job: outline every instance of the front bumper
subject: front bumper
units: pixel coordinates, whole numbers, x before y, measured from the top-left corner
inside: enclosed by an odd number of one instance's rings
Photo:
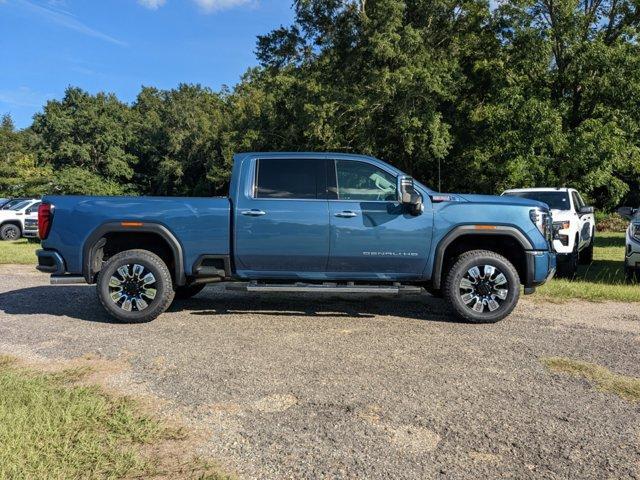
[[[640,243],[632,238],[628,229],[626,237],[625,258],[625,266],[628,268],[636,268],[640,269]]]
[[[525,293],[533,293],[534,287],[542,285],[554,277],[556,270],[556,262],[557,260],[555,252],[545,251],[539,251],[534,250],[526,252],[527,268],[527,277],[524,282],[525,289]]]

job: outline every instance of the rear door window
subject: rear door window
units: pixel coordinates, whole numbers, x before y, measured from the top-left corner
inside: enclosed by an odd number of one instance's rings
[[[326,187],[326,176],[325,161],[321,159],[272,159],[258,159],[256,169],[256,183],[254,189],[254,197],[259,198],[284,199],[311,199],[324,198]]]

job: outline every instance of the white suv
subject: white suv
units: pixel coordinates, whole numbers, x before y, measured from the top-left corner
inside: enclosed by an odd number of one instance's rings
[[[593,249],[595,230],[595,223],[594,208],[586,205],[580,194],[575,189],[567,188],[530,188],[528,189],[514,189],[505,191],[502,195],[515,196],[526,198],[542,202],[549,206],[553,222],[554,234],[553,246],[558,255],[558,275],[572,277],[576,272],[578,264],[590,264],[593,259]]]
[[[625,275],[628,281],[635,281],[640,282],[640,208],[623,207],[617,210],[620,215],[630,221],[629,225],[626,232],[625,257]]]
[[[32,226],[34,218],[37,226],[37,221],[38,207],[41,202],[35,198],[30,200],[25,200],[16,204],[12,207],[6,210],[0,210],[0,240],[17,240],[22,236],[33,237],[37,237],[37,228],[34,230]],[[31,222],[26,222],[26,220],[31,220]],[[28,223],[31,225],[24,225]]]

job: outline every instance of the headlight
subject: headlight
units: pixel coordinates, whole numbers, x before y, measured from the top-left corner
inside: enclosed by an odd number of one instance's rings
[[[631,229],[632,237],[637,240],[640,241],[640,224],[635,224],[631,226]]]
[[[538,208],[530,210],[530,217],[531,221],[535,224],[537,228],[547,241],[551,241],[551,231],[550,218],[548,212]]]
[[[557,222],[553,222],[553,225],[554,231],[570,229],[570,221],[559,221]]]

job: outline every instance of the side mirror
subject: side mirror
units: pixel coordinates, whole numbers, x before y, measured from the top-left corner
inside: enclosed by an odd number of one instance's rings
[[[618,214],[622,217],[628,220],[631,220],[634,215],[636,214],[637,210],[637,209],[630,207],[622,207],[617,210]]]
[[[594,212],[594,207],[590,206],[584,206],[580,208],[578,213],[581,215],[588,214],[593,214]]]
[[[397,181],[398,201],[403,205],[407,206],[412,215],[420,215],[423,210],[422,196],[417,191],[414,186],[414,181],[412,177],[405,175],[399,175]]]

